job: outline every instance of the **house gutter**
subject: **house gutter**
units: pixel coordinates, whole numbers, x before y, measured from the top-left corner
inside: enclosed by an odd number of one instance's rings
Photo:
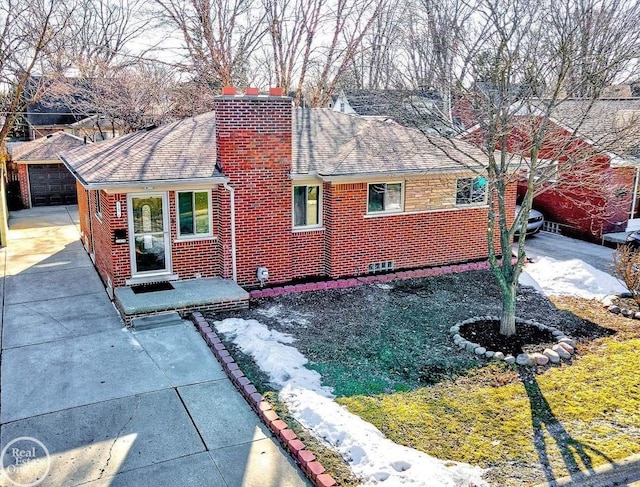
[[[640,182],[640,166],[636,166],[635,171],[634,186],[632,202],[631,210],[630,214],[629,219],[633,219],[636,211],[636,203],[638,195],[638,186]]]
[[[230,196],[230,205],[231,227],[231,242],[232,264],[232,276],[233,280],[237,282],[236,238],[236,231],[235,208],[235,193],[234,188],[228,185],[228,180],[223,183],[223,187],[229,192]]]

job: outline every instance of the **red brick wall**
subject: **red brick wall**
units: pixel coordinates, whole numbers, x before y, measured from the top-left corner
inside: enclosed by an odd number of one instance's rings
[[[366,274],[370,263],[392,260],[396,269],[440,265],[486,258],[488,254],[487,245],[487,207],[482,207],[410,214],[393,214],[371,217],[366,215],[367,183],[333,185],[324,196],[327,203],[325,213],[328,217],[325,222],[327,236],[325,264],[329,275],[334,278],[344,276]],[[510,201],[515,200],[515,187],[509,193]]]
[[[172,252],[172,264],[173,272],[178,275],[180,279],[186,279],[199,277],[216,277],[221,275],[222,250],[218,234],[215,239],[208,238],[189,240],[175,241],[178,237],[176,201],[176,192],[172,191],[169,195],[169,213],[171,230]],[[214,233],[216,227],[220,228],[220,223],[213,227]],[[216,189],[211,192],[217,194],[218,190]],[[215,196],[216,203],[219,197]],[[217,214],[217,210],[211,213]],[[229,221],[227,216],[225,221]]]
[[[223,96],[215,98],[217,154],[223,173],[230,177],[230,184],[235,191],[238,273],[238,282],[245,285],[254,285],[258,283],[256,273],[258,266],[268,266],[270,275],[270,282],[284,282],[292,279],[291,228],[291,181],[289,176],[292,158],[292,101],[289,97]],[[222,245],[226,262],[230,257],[230,251],[226,244]]]
[[[28,168],[26,164],[17,164],[17,170],[20,189],[20,193],[22,202],[24,208],[31,208],[31,204],[29,187]]]

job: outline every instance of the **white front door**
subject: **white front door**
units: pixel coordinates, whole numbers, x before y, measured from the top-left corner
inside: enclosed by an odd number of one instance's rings
[[[141,277],[167,274],[171,272],[170,237],[166,193],[129,195],[128,200],[130,236],[132,277]]]

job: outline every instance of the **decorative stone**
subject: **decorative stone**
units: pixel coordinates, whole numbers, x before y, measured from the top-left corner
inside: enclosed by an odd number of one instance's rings
[[[461,328],[457,325],[455,325],[450,328],[450,332],[451,334],[455,334],[459,333],[460,329]]]
[[[617,296],[613,295],[608,295],[602,299],[602,302],[604,307],[608,307],[612,306],[614,302],[617,298]]]
[[[561,342],[557,344],[560,346],[564,349],[570,354],[573,354],[575,349],[571,346],[568,344],[564,342]]]
[[[552,331],[552,335],[555,337],[564,337],[565,335],[562,331],[558,330],[554,331]]]
[[[511,355],[508,355],[504,357],[504,361],[509,364],[513,364],[516,362],[516,358]]]
[[[630,310],[626,309],[621,309],[620,314],[625,317],[629,317],[632,313]]]
[[[458,346],[463,349],[465,349],[467,344],[469,342],[463,339],[458,342]]]
[[[633,318],[637,320],[640,320],[640,311],[636,312],[635,311]]]
[[[616,305],[613,305],[608,307],[608,311],[609,311],[615,314],[620,314],[621,310],[621,308],[620,307]]]
[[[459,334],[455,334],[454,336],[453,334],[453,339],[455,343],[456,341],[461,339],[462,338]]]
[[[531,357],[527,354],[525,353],[521,353],[523,354],[519,354],[516,358],[516,364],[521,365],[532,365],[533,361]]]
[[[550,362],[556,364],[560,362],[560,356],[556,352],[548,348],[544,350],[543,354],[547,357],[548,357]]]
[[[468,342],[466,346],[466,350],[470,352],[474,352],[475,348],[479,347],[479,344]]]
[[[536,364],[541,365],[545,365],[550,361],[549,357],[546,356],[540,353],[535,352],[531,356]]]
[[[474,353],[477,355],[484,355],[486,352],[487,351],[485,347],[480,346],[474,349]]]
[[[575,348],[576,346],[576,342],[572,339],[568,337],[563,337],[558,340],[558,343],[566,343],[572,347]]]
[[[505,359],[504,353],[503,353],[499,351],[497,353],[496,351],[493,358],[497,360],[501,360]]]
[[[552,347],[552,350],[558,354],[560,358],[565,359],[569,359],[571,355],[571,354],[560,345],[558,344],[557,344]]]
[[[485,353],[485,357],[487,358],[491,358],[494,357],[495,353],[494,351],[486,351]]]

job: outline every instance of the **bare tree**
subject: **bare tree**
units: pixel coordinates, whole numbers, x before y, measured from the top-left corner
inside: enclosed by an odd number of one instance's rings
[[[144,0],[76,0],[77,5],[69,14],[65,35],[53,40],[52,53],[47,60],[49,65],[46,71],[50,73],[62,73],[72,67],[80,77],[94,77],[103,75],[109,70],[130,65],[144,56],[145,52],[134,52],[133,44],[148,34],[152,22],[141,13],[145,4]]]
[[[564,8],[569,14],[564,28],[573,30],[573,45],[576,55],[569,71],[565,88],[569,95],[576,97],[591,97],[598,96],[603,88],[610,85],[622,76],[628,75],[626,61],[630,55],[636,57],[640,56],[640,3],[632,0],[563,0]],[[609,29],[610,25],[615,25],[615,29]]]
[[[8,159],[6,139],[16,120],[28,102],[24,94],[25,87],[32,73],[49,50],[52,40],[58,37],[66,25],[67,14],[64,10],[71,5],[61,6],[59,2],[52,1],[12,0],[0,0],[0,88],[4,93],[2,111],[0,122],[0,244],[6,244],[7,216],[5,190],[6,163]],[[32,94],[33,97],[38,95],[37,91]]]
[[[332,3],[327,20],[327,26],[331,35],[329,42],[316,49],[313,60],[309,63],[309,70],[300,77],[305,83],[305,88],[309,105],[313,107],[325,106],[334,92],[342,76],[346,73],[354,58],[362,47],[363,38],[370,30],[385,5],[386,0],[337,0]]]
[[[299,105],[302,95],[302,89],[315,43],[315,39],[322,19],[325,6],[327,0],[262,0],[265,9],[269,35],[269,45],[265,47],[266,57],[272,61],[266,63],[268,70],[272,72],[273,76],[269,76],[271,84],[282,87],[285,93],[291,93],[295,88],[295,102]]]
[[[203,88],[218,90],[221,86],[230,85],[243,86],[247,84],[246,74],[250,61],[260,42],[266,33],[264,21],[265,13],[256,0],[153,0],[156,7],[155,14],[160,22],[173,27],[178,31],[183,44],[184,51],[182,69],[192,72],[193,78],[203,83]]]
[[[524,0],[479,0],[474,4],[477,39],[470,35],[465,47],[470,62],[465,69],[457,71],[456,85],[465,90],[469,119],[475,121],[480,128],[467,137],[482,147],[487,161],[476,161],[487,168],[479,176],[487,185],[489,262],[502,292],[501,333],[508,336],[516,333],[515,317],[517,283],[525,261],[526,225],[534,197],[552,186],[556,180],[573,181],[574,185],[585,184],[585,176],[577,170],[598,151],[606,151],[612,141],[602,140],[602,145],[576,144],[576,140],[596,101],[595,92],[582,100],[583,105],[569,128],[554,123],[558,111],[566,102],[565,87],[573,82],[574,67],[593,54],[589,45],[582,46],[580,32],[572,27],[574,11],[572,1],[544,5]],[[602,68],[601,75],[606,78],[609,72],[632,66],[634,51],[618,52],[610,45],[611,51],[619,53]],[[518,181],[526,187],[521,202],[522,210],[515,219],[512,206]],[[603,29],[614,32],[623,27],[616,16],[609,16]],[[514,237],[516,245],[515,260],[510,259]],[[591,175],[594,185],[598,178],[598,171]]]

